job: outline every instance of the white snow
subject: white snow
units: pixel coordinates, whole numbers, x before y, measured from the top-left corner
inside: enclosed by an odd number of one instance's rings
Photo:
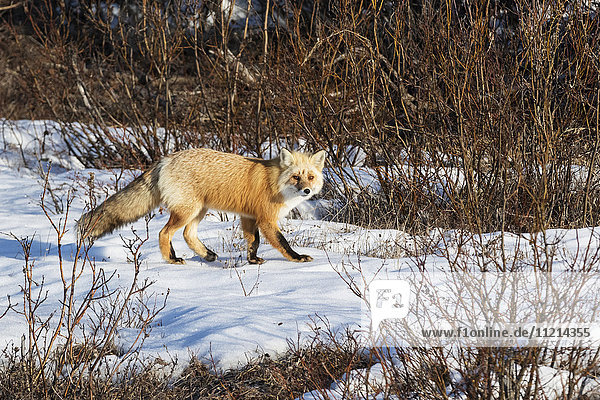
[[[316,325],[327,324],[335,329],[345,327],[365,331],[363,301],[357,295],[373,277],[393,278],[402,270],[423,268],[442,270],[450,267],[444,255],[460,251],[472,258],[463,260],[476,267],[499,257],[499,232],[483,235],[466,247],[460,232],[439,233],[435,241],[423,241],[397,230],[369,230],[350,225],[316,220],[283,219],[281,229],[297,252],[313,256],[314,262],[298,264],[288,261],[269,244],[262,242],[258,254],[268,261],[262,265],[249,265],[245,259],[245,245],[237,216],[211,211],[200,224],[198,238],[219,255],[218,261],[208,263],[196,256],[186,245],[179,231],[173,243],[177,255],[187,260],[185,265],[168,265],[163,261],[158,248],[158,232],[167,221],[169,214],[159,209],[148,223],[148,239],[141,247],[138,283],[152,282],[136,305],[164,306],[155,319],[141,349],[142,356],[177,360],[181,369],[193,355],[220,368],[235,367],[258,355],[268,353],[274,357],[288,349],[288,340],[308,339]],[[54,164],[49,179],[52,192],[46,192],[45,205],[54,224],[66,222],[68,231],[61,242],[62,266],[68,277],[76,259],[74,224],[86,207],[87,182],[93,176],[95,197],[100,201],[131,180],[136,173],[125,173],[116,183],[117,172],[83,169],[76,159],[68,157],[60,141],[60,126],[52,121],[13,121],[0,120],[0,183],[0,301],[0,315],[9,303],[14,307],[0,321],[0,349],[9,345],[19,347],[27,332],[26,319],[17,311],[23,311],[24,253],[18,239],[31,240],[33,295],[40,293],[45,300],[36,312],[42,318],[50,318],[50,327],[55,326],[64,288],[62,280],[56,233],[39,205],[44,183],[42,175],[51,160]],[[101,270],[109,277],[108,288],[118,292],[109,298],[97,301],[99,306],[114,307],[132,284],[135,270],[124,242],[135,237],[132,228],[142,239],[147,235],[144,219],[96,241],[89,253],[97,273]],[[600,248],[597,230],[589,229],[547,232],[559,246],[554,265],[584,263]],[[341,398],[348,388],[364,383],[362,376],[368,375],[367,384],[375,389],[386,384],[380,363],[368,369],[352,371],[328,388],[306,393],[304,399]],[[138,344],[139,324],[134,315],[118,326],[116,346],[123,350]],[[528,265],[527,245],[536,239],[505,234],[504,245],[522,265]],[[77,300],[81,302],[91,285],[93,269],[79,260],[76,265],[81,276],[76,283]],[[307,205],[299,214],[314,218],[316,201]],[[73,198],[67,218],[65,213],[69,196]],[[384,398],[375,390],[370,398]],[[460,180],[453,171],[448,180]],[[370,174],[366,173],[358,180],[368,180]]]
[[[198,235],[205,244],[219,254],[219,261],[208,263],[193,254],[184,241],[180,231],[172,242],[178,255],[186,259],[187,264],[182,266],[168,265],[163,261],[158,248],[158,233],[168,218],[168,213],[158,210],[149,223],[149,240],[141,247],[141,264],[139,281],[153,281],[146,294],[161,304],[168,292],[166,306],[154,321],[151,334],[145,341],[142,351],[145,355],[185,361],[193,355],[206,360],[215,360],[221,368],[234,367],[265,351],[273,356],[288,349],[287,340],[309,332],[314,321],[324,315],[333,326],[358,325],[361,319],[361,301],[335,271],[344,263],[360,264],[364,270],[376,271],[389,262],[375,258],[359,257],[352,253],[360,247],[366,250],[374,246],[373,233],[351,226],[314,221],[284,219],[281,224],[282,231],[296,251],[315,257],[313,262],[300,264],[287,261],[267,243],[260,244],[259,255],[268,261],[263,266],[249,265],[245,259],[245,242],[236,216],[210,212],[200,224]],[[44,318],[59,308],[63,292],[55,232],[39,205],[44,183],[39,168],[34,161],[42,151],[41,140],[47,139],[46,151],[55,158],[65,157],[62,149],[56,145],[59,127],[50,121],[4,121],[5,150],[0,156],[0,200],[4,206],[0,213],[0,311],[8,304],[8,295],[15,310],[23,309],[22,295],[24,256],[22,248],[15,237],[32,239],[30,256],[34,260],[33,279],[44,286],[33,289],[42,292],[48,297],[37,312]],[[64,209],[68,191],[75,190],[67,221],[68,231],[61,243],[65,268],[72,268],[76,249],[74,223],[84,211],[86,183],[92,173],[96,183],[95,192],[99,202],[115,190],[115,179],[110,171],[83,170],[72,161],[60,164],[73,169],[53,168],[49,178],[54,197],[62,200]],[[121,237],[134,238],[130,226],[96,241],[89,253],[98,270],[102,269],[107,276],[116,273],[108,287],[126,291],[134,278],[134,267]],[[27,329],[25,318],[10,311],[0,322],[0,349],[10,343],[19,344]],[[117,346],[128,348],[140,331],[134,327],[120,327]],[[89,288],[92,272],[85,266],[77,286],[82,296]],[[57,214],[51,196],[47,193],[45,203],[55,223],[64,218],[64,214]],[[144,219],[131,225],[141,237],[146,235]],[[119,183],[120,188],[134,177],[126,173]],[[342,228],[344,240],[336,244],[334,236]]]
[[[167,307],[160,313],[150,336],[144,344],[144,352],[165,358],[175,356],[185,360],[190,354],[218,360],[221,367],[232,367],[258,353],[267,352],[273,354],[287,349],[286,340],[308,331],[312,316],[325,315],[334,326],[360,322],[360,299],[351,292],[333,269],[341,263],[342,255],[312,248],[295,247],[297,251],[312,255],[316,261],[303,264],[289,262],[268,244],[262,244],[259,253],[268,262],[260,266],[250,265],[245,262],[245,247],[237,217],[222,223],[218,214],[210,213],[200,225],[199,238],[220,255],[219,261],[208,264],[193,254],[187,247],[180,232],[173,241],[177,255],[186,258],[185,266],[168,265],[162,260],[158,247],[158,232],[168,219],[168,214],[158,214],[149,222],[149,240],[143,245],[140,280],[148,279],[154,282],[148,291],[162,299],[168,290]],[[10,236],[33,238],[30,256],[35,259],[34,278],[39,281],[43,280],[48,299],[39,312],[45,316],[58,308],[62,293],[55,233],[40,207],[41,179],[31,174],[16,173],[5,165],[0,167],[0,201],[5,205],[0,211],[0,295],[0,308],[7,304],[6,295],[19,308],[23,303],[19,285],[23,284],[23,252],[18,242]],[[117,272],[110,288],[128,288],[132,281],[134,270],[120,236],[134,238],[131,230],[125,228],[96,241],[89,255],[107,275]],[[25,319],[15,313],[9,313],[2,321],[0,328],[0,348],[10,341],[18,344],[26,330]],[[282,229],[292,244],[311,236],[311,230],[328,229],[325,223],[288,220],[283,223]],[[62,244],[64,263],[72,265],[76,246],[73,226]],[[52,175],[53,183],[76,187],[71,171]],[[119,334],[123,348],[137,335],[137,329],[120,329]],[[82,214],[83,202],[76,200],[70,212],[70,224]],[[383,262],[377,259],[361,259],[362,265],[378,269]],[[83,280],[77,284],[83,292],[92,272],[83,270]],[[140,235],[145,234],[144,220],[132,224]],[[53,204],[47,199],[49,209]]]

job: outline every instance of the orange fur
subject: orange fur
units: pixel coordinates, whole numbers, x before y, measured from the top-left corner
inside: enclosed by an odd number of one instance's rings
[[[252,264],[265,261],[256,256],[258,245],[258,228],[264,234],[268,241],[288,259],[299,262],[313,260],[310,256],[300,255],[293,251],[277,227],[277,220],[302,201],[307,199],[320,190],[323,183],[322,172],[325,156],[323,151],[311,155],[283,150],[278,158],[267,160],[256,159],[207,149],[191,149],[175,153],[165,158],[121,191],[112,196],[97,208],[84,215],[79,222],[79,232],[93,238],[99,237],[127,223],[134,221],[153,209],[160,203],[164,203],[171,213],[169,221],[159,234],[159,246],[164,259],[172,263],[183,263],[182,259],[176,257],[171,244],[172,237],[178,229],[185,227],[184,237],[189,247],[207,260],[215,260],[216,254],[209,250],[197,239],[196,232],[198,224],[209,208],[236,213],[242,215],[242,228],[248,244],[248,259]]]

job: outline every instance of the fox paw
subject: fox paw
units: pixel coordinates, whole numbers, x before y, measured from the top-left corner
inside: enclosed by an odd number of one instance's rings
[[[300,255],[299,258],[298,258],[293,261],[300,262],[308,262],[313,261],[313,258],[311,256],[307,255]]]
[[[266,261],[262,258],[258,257],[254,257],[252,258],[248,258],[248,262],[251,264],[262,264]]]
[[[176,258],[172,258],[166,261],[169,263],[172,264],[181,265],[185,264],[185,260],[183,258],[175,257]]]
[[[217,255],[216,253],[212,251],[207,249],[207,255],[203,258],[207,261],[211,262],[216,260],[217,259]]]

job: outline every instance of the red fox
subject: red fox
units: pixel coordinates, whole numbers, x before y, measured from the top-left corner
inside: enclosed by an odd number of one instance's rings
[[[167,205],[171,217],[159,233],[159,245],[162,256],[168,263],[185,264],[184,260],[176,256],[171,241],[176,231],[184,226],[184,238],[188,246],[196,253],[208,261],[213,261],[218,257],[197,238],[197,227],[209,209],[213,209],[240,214],[243,233],[248,245],[247,258],[250,264],[262,264],[265,260],[257,256],[260,230],[269,242],[289,260],[299,262],[313,261],[309,255],[300,255],[292,249],[278,228],[277,222],[293,208],[320,191],[323,185],[323,169],[326,155],[323,150],[311,155],[282,149],[278,158],[267,160],[252,158],[206,149],[190,149],[174,153],[164,158],[93,210],[84,214],[78,222],[78,233],[82,239],[96,239],[128,223],[134,222],[161,204]]]

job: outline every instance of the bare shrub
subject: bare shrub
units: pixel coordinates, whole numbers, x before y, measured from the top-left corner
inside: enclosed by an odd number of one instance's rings
[[[587,9],[574,2],[492,3],[489,7],[462,3],[457,11],[452,3],[436,4],[426,1],[417,6],[401,2],[386,8],[361,7],[350,2],[330,5],[339,18],[327,20],[327,27],[295,45],[301,68],[296,99],[298,121],[307,136],[331,151],[334,172],[342,183],[343,197],[342,219],[371,222],[375,213],[393,223],[421,230],[434,226],[463,227],[478,232],[496,230],[536,231],[552,226],[581,226],[593,223],[599,188],[592,178],[597,167],[595,138],[598,128],[597,69],[593,58],[599,42],[582,32],[597,32],[598,26]],[[370,180],[360,182],[355,168],[350,172],[342,170],[348,146],[357,146],[365,152],[369,175],[378,183],[376,190],[369,190]],[[490,23],[502,18],[503,30],[490,30]]]
[[[111,289],[114,274],[108,275],[88,257],[88,248],[79,241],[73,249],[73,262],[66,262],[63,253],[63,240],[72,222],[68,216],[74,193],[69,192],[64,200],[64,209],[55,211],[48,207],[47,196],[51,193],[47,172],[41,202],[41,208],[55,232],[58,264],[62,286],[62,297],[55,299],[49,296],[43,276],[39,276],[35,267],[36,261],[31,254],[32,237],[14,237],[21,245],[24,258],[22,296],[20,303],[11,305],[10,309],[23,317],[27,324],[27,332],[20,347],[4,349],[0,372],[0,392],[5,396],[24,398],[73,398],[82,393],[89,397],[102,393],[109,394],[115,377],[131,375],[138,378],[143,371],[138,371],[139,349],[151,328],[150,324],[165,306],[166,298],[152,302],[155,297],[150,291],[151,282],[138,280],[140,263],[138,255],[141,246],[148,237],[142,238],[134,232],[134,238],[126,242],[135,271],[130,287],[126,289]],[[139,332],[128,348],[121,348],[115,344],[116,331],[122,327],[134,328]],[[48,312],[48,308],[56,301],[56,308]],[[146,362],[139,364],[148,369],[152,366]],[[117,356],[112,362],[109,355]]]
[[[176,384],[181,389],[186,389],[189,396],[220,398],[266,399],[295,398],[311,390],[320,389],[325,396],[332,382],[354,369],[370,365],[371,361],[361,348],[351,331],[335,331],[324,321],[315,321],[311,335],[300,342],[289,342],[289,350],[284,354],[276,358],[268,354],[251,361],[244,367],[223,372],[217,372],[205,364],[197,360],[193,360]]]
[[[168,4],[131,1],[119,3],[119,18],[108,17],[117,3],[98,5],[81,2],[76,10],[52,0],[46,0],[3,12],[3,29],[10,34],[6,46],[35,41],[35,51],[26,57],[11,87],[20,86],[27,98],[9,97],[12,110],[19,107],[14,103],[32,104],[29,115],[59,120],[68,150],[87,166],[146,167],[168,152],[194,146],[272,157],[282,145],[328,149],[332,177],[337,181],[324,196],[337,199],[330,218],[370,226],[382,226],[424,231],[433,226],[465,228],[475,232],[499,230],[539,231],[549,227],[576,227],[595,224],[598,213],[597,151],[599,111],[597,55],[599,26],[590,9],[576,1],[495,2],[484,4],[420,2],[363,3],[318,1],[297,5],[268,2],[259,24],[232,22],[232,8],[222,9],[219,2],[206,2],[199,10],[176,1]]]

